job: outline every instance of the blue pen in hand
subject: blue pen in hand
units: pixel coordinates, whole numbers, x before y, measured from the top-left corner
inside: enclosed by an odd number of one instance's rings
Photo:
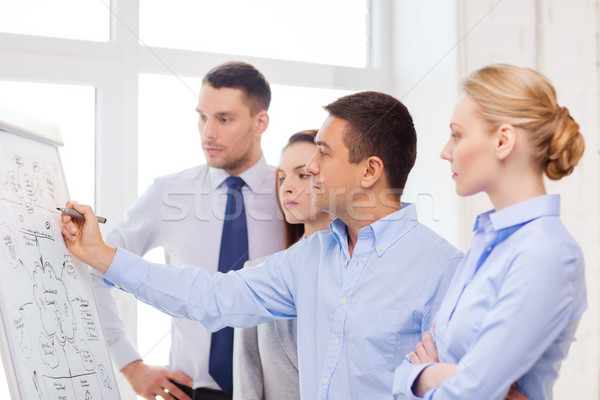
[[[61,208],[57,207],[56,209],[64,214],[68,215],[72,217],[84,218],[84,215],[73,209],[69,208]],[[103,217],[99,216],[96,216],[97,221],[100,223],[106,223],[107,219]]]

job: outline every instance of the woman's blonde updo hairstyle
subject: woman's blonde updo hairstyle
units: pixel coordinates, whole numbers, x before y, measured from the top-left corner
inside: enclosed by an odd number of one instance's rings
[[[474,72],[463,81],[462,89],[481,107],[481,116],[494,128],[507,123],[524,130],[536,152],[536,157],[547,176],[551,179],[557,180],[571,173],[583,154],[585,146],[583,138],[579,131],[579,125],[575,122],[566,108],[558,105],[555,88],[543,74],[531,69],[502,64],[488,66]]]

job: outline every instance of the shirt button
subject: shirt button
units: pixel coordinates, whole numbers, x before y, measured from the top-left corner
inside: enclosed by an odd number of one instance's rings
[[[342,298],[341,300],[341,304],[344,305],[348,304],[347,303],[347,299],[346,298]]]
[[[336,337],[333,341],[334,346],[335,345],[338,345],[339,343],[339,339],[337,338]]]
[[[384,250],[383,246],[379,246],[378,249],[379,251],[383,251]]]
[[[487,250],[489,252],[493,251],[492,250],[492,247],[488,247]]]
[[[120,285],[116,284],[113,286],[118,289],[120,289]]]
[[[326,385],[327,383],[328,385],[328,379],[326,378],[325,377],[322,381],[322,383]]]
[[[347,261],[346,259],[345,265],[347,266],[349,263],[348,259]]]

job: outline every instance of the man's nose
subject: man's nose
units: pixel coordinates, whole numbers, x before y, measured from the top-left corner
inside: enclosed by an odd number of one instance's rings
[[[209,140],[213,140],[217,138],[218,137],[218,133],[216,129],[213,121],[212,118],[207,118],[206,120],[201,122],[199,126],[200,133],[202,137]]]
[[[304,167],[306,172],[314,175],[318,175],[319,171],[319,167],[317,163],[317,161],[318,149],[313,155],[311,158]]]

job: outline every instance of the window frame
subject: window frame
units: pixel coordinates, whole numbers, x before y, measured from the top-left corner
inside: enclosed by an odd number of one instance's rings
[[[107,214],[121,215],[137,196],[138,76],[143,73],[202,77],[197,71],[206,71],[214,66],[232,59],[242,59],[257,66],[273,84],[315,87],[348,90],[373,90],[390,91],[393,82],[391,68],[392,6],[389,0],[373,0],[369,1],[370,15],[369,66],[364,68],[348,67],[223,54],[149,47],[139,43],[139,0],[111,0],[111,37],[109,43],[4,33],[0,33],[0,56],[12,62],[0,64],[0,79],[37,82],[89,85],[96,87],[95,207]],[[121,160],[117,166],[113,159]],[[111,191],[101,190],[109,186]]]
[[[149,47],[139,42],[139,0],[111,0],[110,23],[110,42],[100,42],[4,33],[0,33],[0,57],[11,62],[0,63],[0,80],[7,80],[67,84],[89,85],[96,88],[94,208],[103,215],[122,216],[138,195],[138,77],[143,73],[201,77],[204,71],[232,59],[242,59],[254,65],[263,72],[272,84],[315,87],[356,91],[369,90],[392,91],[394,87],[394,76],[392,72],[393,13],[391,0],[369,0],[369,28],[368,65],[364,68],[348,67],[235,55]],[[129,298],[123,305],[127,327],[132,339],[136,341],[136,322],[135,299]],[[102,228],[105,235],[120,218],[113,218]],[[122,398],[132,398],[124,393]]]

